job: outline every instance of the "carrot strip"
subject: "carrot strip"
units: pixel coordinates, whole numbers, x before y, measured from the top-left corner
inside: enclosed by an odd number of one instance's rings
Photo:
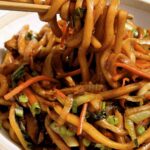
[[[80,116],[79,126],[78,127],[77,131],[77,135],[81,135],[82,134],[83,124],[85,117],[88,105],[88,103],[85,103],[83,106]]]
[[[92,125],[85,121],[84,123],[83,121],[83,129],[85,133],[86,133],[98,143],[100,143],[107,146],[112,148],[115,149],[122,149],[126,150],[135,148],[135,146],[133,142],[133,141],[126,143],[121,143],[114,141],[113,141],[105,136]],[[69,113],[67,117],[67,122],[77,127],[80,119],[77,116],[70,113]],[[148,128],[145,133],[137,138],[139,145],[141,144],[148,139],[149,139],[150,135],[150,128]],[[59,106],[56,106],[55,109],[56,113],[60,115],[62,110],[63,109]]]
[[[30,86],[30,85],[39,81],[45,80],[52,81],[56,82],[56,80],[47,76],[43,75],[39,76],[38,76],[31,78],[28,80],[19,85],[11,91],[5,95],[4,94],[4,99],[7,100],[11,99],[12,97],[19,93],[26,88]]]
[[[134,74],[141,76],[145,78],[150,79],[150,75],[148,73],[140,71],[139,69],[138,71],[138,68],[133,67],[126,64],[120,63],[116,63],[117,68],[118,67],[122,67],[127,70],[133,73]]]
[[[110,139],[114,139],[113,133],[109,132],[110,131],[106,131],[102,134],[105,136],[109,138]]]
[[[29,88],[25,88],[27,89],[23,89],[25,90],[23,91],[26,96],[28,97],[29,103],[31,106],[36,103],[38,103],[38,101],[34,94],[33,93]]]
[[[120,80],[122,78],[126,75],[126,72],[122,72],[124,73],[117,74],[112,77],[113,80],[116,81]]]
[[[134,49],[138,51],[143,53],[144,54],[148,54],[150,52],[146,50],[142,47],[142,46],[137,43],[134,44]]]
[[[45,127],[47,131],[48,134],[52,140],[57,146],[59,149],[64,150],[70,150],[70,149],[62,139],[62,138],[55,133],[50,127],[49,124],[49,120],[48,115],[45,119]]]
[[[66,99],[67,97],[64,93],[57,89],[55,89],[56,95],[57,96],[62,97],[60,98]]]
[[[150,100],[150,94],[145,94],[144,96],[146,100]]]
[[[79,75],[81,73],[81,69],[77,69],[77,70],[72,71],[58,75],[55,77],[59,79],[59,78],[63,78],[67,76],[72,76]]]

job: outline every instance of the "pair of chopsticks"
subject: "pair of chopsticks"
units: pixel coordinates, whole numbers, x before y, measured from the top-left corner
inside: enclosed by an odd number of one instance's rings
[[[43,13],[41,12],[45,12],[51,7],[47,5],[42,5],[34,4],[33,5],[32,0],[0,0],[0,9],[5,10],[10,10],[21,11],[38,12]],[[135,1],[129,0],[122,0],[122,4],[123,3],[130,6],[150,12],[150,1],[148,0],[133,0]]]
[[[0,1],[0,10],[8,10],[23,11],[36,12],[43,13],[41,12],[45,12],[51,7],[47,5],[43,5],[28,3],[14,2],[15,0],[12,2],[8,1],[4,0],[6,1]]]

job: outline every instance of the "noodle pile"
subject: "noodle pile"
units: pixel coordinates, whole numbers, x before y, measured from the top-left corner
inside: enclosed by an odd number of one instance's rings
[[[150,150],[150,88],[150,30],[142,28],[134,24],[132,16],[128,14],[125,10],[119,9],[120,0],[112,0],[109,4],[104,0],[33,0],[35,1],[25,0],[23,2],[27,2],[46,5],[51,5],[49,11],[45,13],[39,14],[40,20],[48,22],[38,33],[31,31],[28,25],[23,27],[19,33],[15,35],[9,40],[5,42],[6,53],[0,66],[0,120],[3,128],[7,130],[12,140],[19,144],[26,150],[32,149],[36,150],[50,150],[54,149],[67,150],[75,149],[86,150],[93,150],[97,149],[104,150],[130,150],[134,149],[139,150]],[[56,14],[60,14],[61,20],[57,21]]]

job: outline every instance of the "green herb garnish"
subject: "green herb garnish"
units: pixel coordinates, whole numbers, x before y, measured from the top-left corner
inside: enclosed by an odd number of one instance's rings
[[[145,131],[145,127],[143,126],[139,126],[138,128],[137,126],[137,131],[138,135],[142,135]]]
[[[72,107],[72,111],[73,113],[77,113],[77,109],[78,107],[76,99],[75,101],[74,99]]]
[[[91,143],[91,141],[85,138],[84,137],[83,141],[82,141],[85,147],[89,147]]]
[[[92,117],[95,121],[103,119],[105,119],[107,115],[106,112],[107,111],[101,111],[96,114],[93,114],[92,112]]]
[[[80,18],[84,17],[84,15],[86,11],[86,9],[84,8],[76,8],[74,11],[74,15],[80,17]]]
[[[138,140],[136,139],[134,139],[134,143],[137,149],[139,147]]]
[[[34,116],[40,114],[41,110],[40,105],[38,103],[34,103],[33,106],[32,104],[30,108],[33,115]]]
[[[137,30],[135,29],[132,30],[132,31],[134,38],[138,38],[139,34]]]
[[[17,82],[18,82],[18,80],[22,78],[24,76],[25,72],[25,66],[28,64],[22,64],[19,68],[15,70],[13,74],[11,76],[12,82],[12,86],[15,87]]]
[[[108,123],[113,125],[117,125],[119,122],[118,118],[112,115],[110,116],[108,116],[106,120],[107,120]]]
[[[21,117],[25,116],[24,115],[24,112],[22,107],[19,106],[15,108],[15,112],[16,116]]]
[[[72,22],[73,28],[74,26],[77,30],[82,26],[83,22],[82,24],[83,17],[85,16],[86,9],[82,8],[76,8],[74,11],[72,17],[71,15],[72,20],[71,18]]]
[[[19,102],[23,103],[27,103],[28,101],[28,97],[25,95],[23,94],[19,96]]]
[[[31,32],[28,32],[25,37],[26,40],[30,40],[37,39],[37,35]]]
[[[104,112],[106,109],[106,102],[102,102],[101,110],[102,109]]]
[[[54,122],[50,124],[50,127],[58,134],[63,137],[67,137],[65,136],[70,137],[75,135],[75,132],[68,129],[64,126],[59,126]]]

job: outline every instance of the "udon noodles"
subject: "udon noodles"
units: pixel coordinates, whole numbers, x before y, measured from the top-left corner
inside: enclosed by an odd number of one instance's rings
[[[109,4],[104,0],[36,0],[32,1],[24,0],[23,2],[51,5],[48,12],[39,14],[40,20],[48,22],[38,33],[30,30],[28,25],[24,26],[20,31],[9,40],[5,42],[6,53],[0,66],[0,119],[2,127],[9,132],[10,138],[26,150],[32,149],[36,150],[50,150],[54,149],[67,150],[75,149],[86,150],[108,150],[112,149],[117,150],[130,150],[134,149],[141,150],[150,150],[150,81],[150,30],[137,26],[133,21],[133,16],[126,11],[119,8],[119,0],[112,0]],[[57,21],[57,14],[60,14],[61,20]]]

